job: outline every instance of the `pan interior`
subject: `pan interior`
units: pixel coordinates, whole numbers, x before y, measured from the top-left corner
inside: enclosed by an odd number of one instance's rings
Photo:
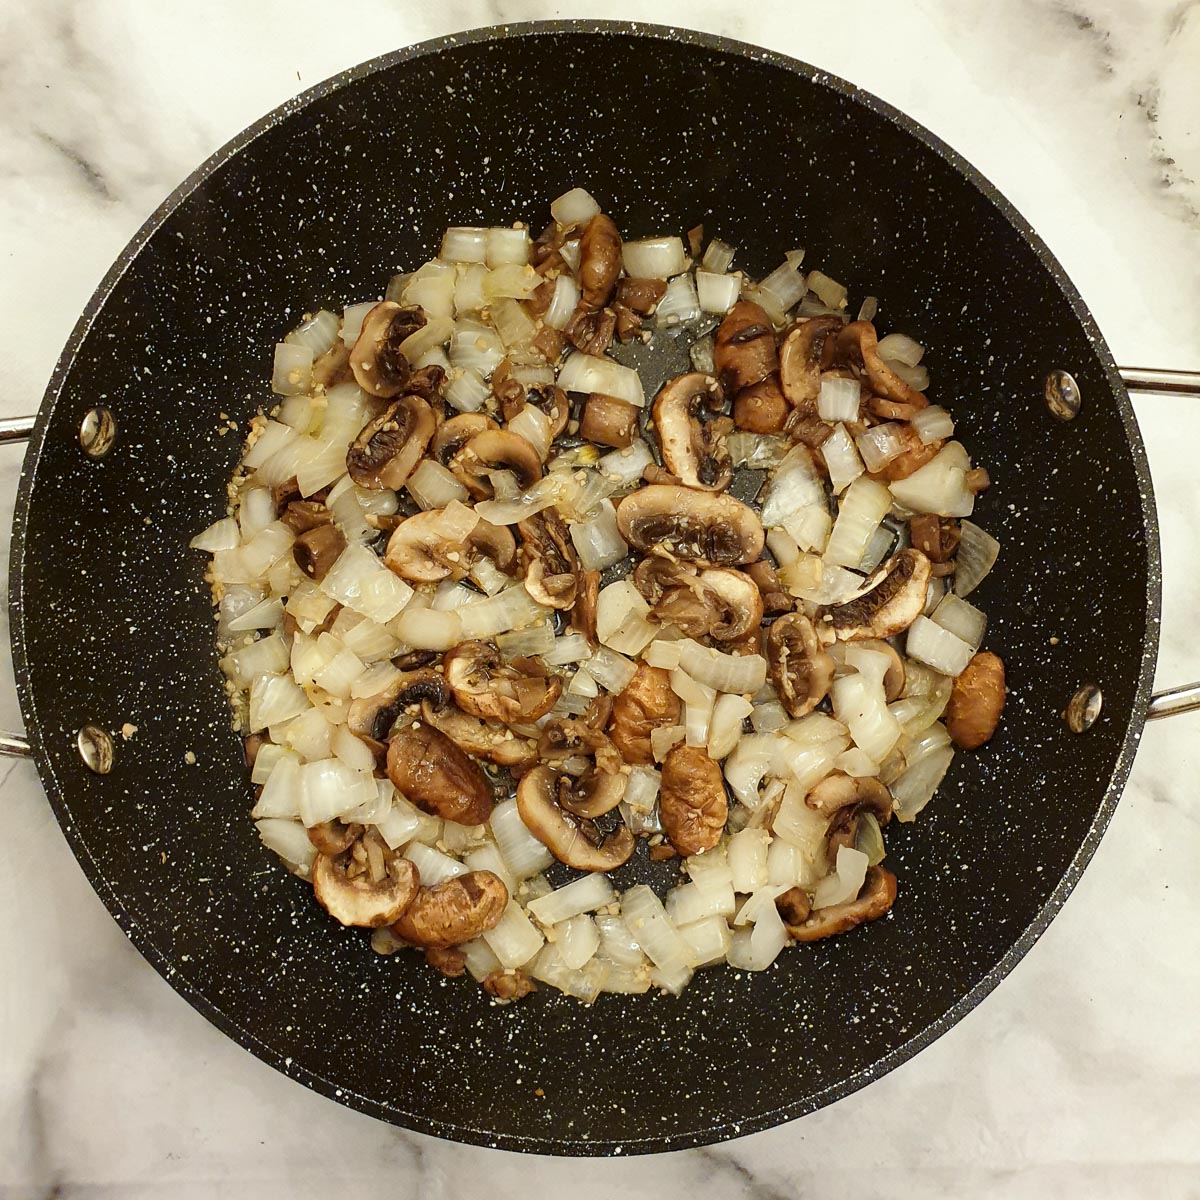
[[[47,790],[74,849],[106,903],[157,968],[220,1027],[282,1070],[381,1118],[458,1139],[561,1154],[659,1150],[731,1137],[813,1109],[883,1071],[932,1038],[998,979],[1050,918],[1093,847],[1129,766],[1156,636],[1157,550],[1140,442],[1102,341],[1058,267],[982,183],[891,110],[808,68],[702,36],[564,26],[447,40],[362,67],[259,125],[235,153],[224,151],[166,204],[98,292],[52,383],[24,478],[14,559],[14,630],[23,708]],[[987,641],[1008,663],[1011,694],[999,735],[982,753],[960,754],[938,798],[914,825],[889,832],[889,861],[901,889],[892,917],[845,937],[789,951],[764,975],[703,971],[682,998],[605,996],[590,1010],[554,993],[501,1009],[468,983],[444,981],[411,956],[376,957],[363,936],[338,929],[258,843],[214,653],[203,558],[185,542],[220,513],[247,419],[269,404],[270,347],[308,310],[380,296],[390,274],[430,257],[445,224],[543,223],[549,200],[575,184],[591,189],[628,237],[682,231],[697,223],[740,247],[739,264],[761,273],[794,247],[861,297],[878,296],[880,330],[904,330],[928,346],[932,398],[952,409],[965,443],[994,479],[976,518],[1003,542],[1000,563],[977,597],[992,621]],[[86,721],[138,727],[107,777],[89,775],[72,751],[73,732]],[[1071,370],[1088,400],[1074,423],[1055,422],[1041,399],[1041,379],[1054,366]],[[1057,714],[1084,679],[1104,687],[1104,718],[1087,737],[1072,737]],[[117,447],[96,462],[78,452],[79,418],[98,401],[117,414]]]

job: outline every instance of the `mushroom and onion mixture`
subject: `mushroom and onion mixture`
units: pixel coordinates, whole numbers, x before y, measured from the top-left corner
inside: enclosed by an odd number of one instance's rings
[[[368,928],[379,953],[414,946],[445,975],[471,974],[498,1001],[517,999],[544,983],[590,1003],[601,992],[681,991],[701,966],[765,970],[789,943],[816,941],[886,914],[897,895],[881,832],[892,818],[911,822],[931,799],[958,748],[976,749],[994,734],[1005,696],[1003,663],[981,648],[986,616],[965,598],[993,566],[999,544],[968,518],[987,479],[954,436],[952,413],[928,402],[921,346],[901,333],[877,336],[871,297],[850,321],[845,288],[792,254],[759,282],[731,269],[735,248],[701,233],[626,241],[588,193],[576,188],[552,203],[552,223],[535,239],[526,228],[448,228],[438,257],[390,283],[385,297],[310,316],[275,349],[275,409],[255,420],[230,491],[230,513],[192,542],[210,554],[222,663],[250,765],[258,832],[339,923]],[[663,337],[686,349],[693,368],[646,396],[641,376],[608,353],[621,343]],[[677,877],[663,896],[643,883],[618,892],[610,874],[637,854]]]

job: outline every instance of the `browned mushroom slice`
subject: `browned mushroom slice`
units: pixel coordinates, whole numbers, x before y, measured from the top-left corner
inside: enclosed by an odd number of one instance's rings
[[[640,661],[634,675],[625,689],[614,698],[608,729],[609,736],[627,763],[638,765],[651,765],[654,761],[650,736],[654,729],[679,723],[680,701],[670,685],[670,677],[667,671]]]
[[[952,560],[957,551],[961,535],[959,522],[952,518],[944,518],[934,514],[920,514],[911,518],[909,524],[911,545],[923,553],[934,563],[944,563]]]
[[[779,359],[771,320],[760,306],[749,301],[742,300],[735,304],[723,320],[716,333],[714,344],[714,365],[717,376],[729,394],[736,396],[740,391],[769,377],[778,369]]]
[[[834,664],[832,658],[822,647],[812,622],[804,614],[793,612],[779,617],[770,627],[764,640],[764,647],[770,673],[781,703],[794,719],[811,713],[828,693],[833,678]]]
[[[754,433],[768,434],[782,431],[786,426],[792,410],[782,390],[778,374],[776,373],[743,389],[736,395],[732,412],[734,425],[741,430]]]
[[[531,723],[541,718],[553,707],[563,689],[561,680],[530,660],[515,660],[506,664],[495,646],[479,641],[468,641],[457,646],[446,654],[444,661],[446,683],[453,693],[459,708],[469,715],[510,724]]]
[[[873,324],[865,321],[855,321],[845,326],[837,338],[837,351],[848,361],[861,367],[865,371],[874,392],[888,399],[922,409],[928,405],[928,401],[924,395],[907,384],[891,369],[878,352],[878,338]]]
[[[811,904],[807,893],[801,887],[795,886],[790,888],[776,899],[776,907],[786,925],[790,926],[802,924],[808,917],[811,911]]]
[[[872,812],[881,825],[886,824],[892,815],[893,808],[891,793],[876,777],[855,778],[840,772],[833,772],[811,788],[805,798],[806,805],[826,817],[833,817],[840,811],[851,808],[858,812]]]
[[[307,577],[316,581],[322,580],[340,556],[347,544],[345,536],[337,526],[331,523],[326,523],[314,527],[299,535],[293,545],[293,558]]]
[[[432,410],[425,400],[415,395],[405,395],[391,403],[382,414],[367,424],[352,443],[347,454],[347,470],[352,480],[360,486],[373,490],[400,489],[418,464],[434,432],[436,421]]]
[[[598,357],[603,357],[610,347],[616,331],[616,313],[609,308],[595,309],[588,307],[585,301],[581,300],[563,332],[569,341],[580,351]]]
[[[651,607],[656,605],[668,589],[694,581],[698,578],[698,572],[693,564],[678,562],[671,559],[652,555],[641,560],[632,573],[633,581],[639,592]]]
[[[931,571],[930,560],[918,550],[910,548],[898,552],[878,573],[878,582],[868,591],[842,604],[823,609],[823,619],[828,621],[839,640],[881,639],[894,636],[906,629],[924,610]]]
[[[955,744],[965,749],[976,749],[991,738],[998,724],[1005,700],[1005,670],[1002,660],[992,652],[982,652],[975,655],[954,682],[946,711],[946,728]]]
[[[376,928],[391,924],[399,918],[418,893],[419,879],[416,867],[406,859],[397,856],[392,859],[382,880],[374,881],[370,874],[364,873],[352,877],[348,875],[346,857],[318,854],[311,869],[315,897],[328,913],[343,925]]]
[[[435,947],[425,949],[425,958],[427,963],[441,974],[450,978],[457,978],[466,973],[466,955],[455,947]]]
[[[512,472],[522,488],[528,488],[542,476],[542,462],[537,450],[524,438],[507,430],[488,430],[472,437],[454,454],[449,463],[450,469],[476,500],[492,496],[493,488],[487,477],[488,472],[504,468]]]
[[[425,702],[422,706],[422,719],[448,737],[469,754],[509,768],[522,769],[534,765],[539,759],[537,744],[532,739],[519,736],[502,725],[492,724],[463,712],[452,704],[442,707]]]
[[[517,1000],[537,991],[537,987],[533,980],[520,969],[511,970],[497,969],[485,976],[481,983],[482,988],[490,995],[502,1002]]]
[[[731,566],[755,560],[760,556],[764,543],[764,530],[756,514],[746,505],[726,494],[704,492],[677,486],[659,484],[644,487],[624,498],[617,508],[618,528],[626,541],[644,552],[658,548],[673,556],[712,566]]]
[[[843,932],[884,915],[891,908],[896,896],[896,877],[882,865],[868,868],[863,887],[856,899],[813,911],[809,917],[798,925],[787,924],[788,933],[797,942],[812,942]]]
[[[472,871],[429,887],[420,887],[409,905],[392,925],[393,932],[407,943],[427,949],[442,949],[461,944],[495,927],[501,919],[509,901],[508,889],[500,878],[490,871]]]
[[[626,775],[589,769],[577,778],[565,773],[559,776],[557,799],[560,806],[567,812],[577,817],[592,820],[599,818],[616,808],[623,798],[627,781]]]
[[[831,316],[821,316],[801,320],[786,334],[780,347],[780,379],[783,393],[791,406],[802,415],[816,415],[822,372],[831,366],[837,338],[843,328],[841,318]]]
[[[432,669],[418,669],[405,673],[390,686],[374,695],[353,700],[347,712],[347,728],[371,748],[381,762],[386,758],[388,734],[399,716],[411,706],[419,704],[439,708],[446,706],[449,700],[449,691],[441,674]]]
[[[411,372],[410,365],[400,349],[403,342],[427,323],[420,306],[402,306],[394,302],[384,301],[372,308],[364,319],[360,334],[350,354],[350,364],[355,380],[364,391],[381,398],[391,398],[404,390]]]
[[[707,635],[719,641],[734,641],[759,627],[763,615],[763,606],[761,594],[753,579],[744,572],[727,568],[709,568],[699,574],[699,583],[708,601],[713,616]]]
[[[555,507],[551,506],[517,524],[522,540],[520,555],[525,567],[524,588],[537,603],[559,610],[569,609],[575,602],[579,581],[580,564],[566,524]]]
[[[621,280],[617,292],[616,301],[618,305],[624,306],[639,317],[645,317],[651,315],[665,294],[667,286],[665,280],[634,277],[626,277]]]
[[[639,410],[636,406],[617,398],[595,393],[589,396],[584,405],[579,431],[581,437],[590,442],[622,449],[631,446],[637,434]]]
[[[522,820],[531,833],[549,849],[560,862],[583,871],[608,871],[624,864],[632,855],[635,845],[634,838],[627,826],[623,824],[606,836],[589,820],[577,818],[563,810],[558,803],[558,773],[548,766],[537,766],[522,778],[517,789],[517,807]]]
[[[492,789],[478,764],[444,734],[420,720],[394,728],[388,741],[387,774],[398,791],[419,808],[434,815],[463,824],[477,825],[489,820],[493,806]]]
[[[278,519],[298,536],[319,526],[331,524],[334,518],[325,504],[314,500],[290,500],[280,515]]]
[[[725,439],[732,427],[728,418],[712,417],[724,408],[724,395],[715,377],[702,372],[691,372],[669,381],[660,389],[653,406],[652,413],[665,467],[686,486],[713,491],[722,491],[732,479],[732,466]]]
[[[659,813],[664,832],[677,852],[684,856],[701,853],[716,846],[724,829],[728,813],[728,805],[721,768],[701,747],[678,745],[671,749],[663,763],[659,801]]]
[[[583,302],[591,309],[600,309],[609,301],[622,267],[622,240],[615,224],[606,214],[598,213],[590,219],[580,239],[580,254],[579,277]]]
[[[745,570],[758,586],[762,600],[764,613],[776,613],[789,611],[794,608],[794,600],[779,579],[774,565],[765,559],[748,565]]]
[[[308,827],[307,832],[310,841],[320,854],[335,857],[348,851],[363,833],[363,825],[354,823],[345,824],[337,820],[332,820]]]
[[[597,569],[580,572],[575,603],[570,612],[570,625],[573,630],[582,634],[591,642],[596,642],[596,614],[598,601],[600,573]]]
[[[524,408],[526,403],[526,390],[523,384],[515,377],[511,360],[506,357],[493,370],[490,383],[492,393],[500,405],[500,411],[506,421],[510,420]]]
[[[384,558],[385,565],[400,577],[413,582],[435,583],[447,579],[461,579],[467,574],[471,559],[468,540],[470,535],[462,536],[460,526],[447,519],[447,509],[432,509],[412,515],[400,522],[390,536]],[[454,509],[471,520],[473,515],[460,506]]]
[[[429,448],[430,455],[443,466],[447,466],[455,454],[475,435],[483,432],[499,430],[500,426],[490,417],[482,413],[463,413],[442,422],[434,435]]]

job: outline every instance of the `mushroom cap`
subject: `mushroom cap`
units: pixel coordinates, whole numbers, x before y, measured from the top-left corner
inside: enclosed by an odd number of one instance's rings
[[[794,719],[811,713],[827,694],[833,679],[834,662],[822,646],[813,623],[802,613],[792,612],[780,616],[770,627],[764,639],[764,648],[770,674],[782,704]]]
[[[721,768],[702,748],[680,744],[672,748],[663,762],[659,800],[659,816],[664,832],[677,852],[685,856],[700,853],[716,846],[723,833],[728,814],[728,805]]]
[[[586,570],[579,574],[575,603],[570,612],[570,625],[573,630],[582,634],[591,642],[596,642],[596,616],[598,601],[600,574],[599,570]]]
[[[363,826],[355,823],[345,824],[337,819],[307,827],[307,834],[310,841],[320,854],[334,856],[345,853],[363,833]]]
[[[364,319],[359,336],[350,353],[350,367],[358,386],[368,393],[381,398],[391,398],[403,391],[410,374],[410,366],[399,348],[408,337],[426,324],[425,312],[418,306],[405,306],[389,301],[383,301],[372,308]]]
[[[491,430],[499,430],[500,426],[494,419],[482,413],[463,413],[443,421],[439,426],[430,445],[430,455],[443,465],[448,465],[453,456],[473,437],[477,434]]]
[[[815,910],[801,925],[787,924],[787,932],[797,942],[813,942],[848,930],[860,924],[874,920],[883,915],[891,908],[896,896],[896,877],[884,867],[878,865],[868,868],[862,889],[855,900]]]
[[[784,429],[792,410],[781,388],[778,372],[741,390],[734,400],[732,414],[735,427],[748,432],[764,434],[778,433]]]
[[[702,421],[702,414],[720,412],[724,405],[724,394],[716,377],[703,372],[690,372],[670,380],[662,386],[653,404],[652,412],[665,468],[686,486],[712,491],[722,491],[732,479],[732,463],[725,443],[728,421]]]
[[[627,763],[635,765],[650,765],[655,763],[650,736],[653,729],[678,723],[681,701],[671,687],[669,672],[640,661],[628,686],[614,698],[608,725],[608,735]]]
[[[766,379],[779,368],[779,360],[772,323],[764,309],[751,301],[740,300],[729,310],[715,334],[713,359],[716,374],[728,392],[735,396],[743,389]]]
[[[444,949],[472,939],[495,927],[503,915],[509,901],[509,893],[503,881],[491,871],[474,871],[445,880],[431,887],[420,887],[406,908],[392,924],[393,932],[409,944],[429,949]]]
[[[812,787],[805,797],[806,805],[824,816],[830,817],[850,807],[857,812],[873,812],[881,825],[886,824],[892,815],[893,807],[892,796],[887,788],[875,777],[851,777],[839,771],[831,773]]]
[[[313,526],[299,534],[293,545],[293,556],[297,564],[308,578],[319,581],[323,579],[346,547],[347,541],[341,529],[330,521]]]
[[[753,561],[760,556],[765,540],[764,530],[758,517],[748,506],[726,494],[699,491],[679,486],[654,484],[642,488],[625,497],[617,507],[618,528],[625,540],[643,552],[659,547],[676,557],[714,566],[730,566]]]
[[[632,446],[637,434],[639,413],[638,407],[626,401],[598,393],[589,394],[584,406],[579,427],[580,436],[590,442],[624,449]]]
[[[471,716],[512,724],[533,723],[549,712],[562,692],[562,680],[548,673],[538,674],[531,669],[521,670],[515,662],[505,663],[496,647],[481,641],[466,641],[448,651],[444,659],[445,680],[461,710]]]
[[[387,775],[398,790],[417,807],[436,816],[463,824],[478,825],[488,821],[494,804],[492,789],[480,766],[446,735],[422,721],[415,720],[393,731],[388,741],[387,760]]]
[[[877,574],[877,582],[867,591],[844,603],[822,609],[823,619],[829,622],[838,640],[885,639],[904,631],[924,610],[932,565],[924,554],[914,548],[906,548],[895,555]]]
[[[542,463],[538,452],[530,442],[521,436],[508,430],[486,430],[471,437],[451,458],[449,468],[475,499],[484,499],[492,495],[492,487],[486,476],[486,472],[497,469],[512,470],[522,488],[528,488],[542,476]]]
[[[433,669],[418,669],[404,673],[386,688],[371,696],[361,697],[352,701],[347,712],[347,724],[351,732],[371,747],[381,761],[386,757],[388,736],[393,725],[404,710],[415,703],[443,708],[449,700],[449,692],[442,675]]]
[[[607,304],[622,268],[622,239],[613,220],[603,213],[598,213],[590,219],[580,238],[580,254],[579,277],[583,303],[589,309],[598,309]]]
[[[799,320],[786,334],[780,346],[780,385],[788,402],[799,414],[816,415],[822,371],[831,367],[837,337],[844,328],[841,319],[834,316],[821,316]]]
[[[429,703],[422,703],[422,719],[447,736],[467,753],[509,768],[525,768],[539,761],[537,745],[533,740],[516,735],[503,726],[491,724],[480,718],[469,715],[453,705],[438,707]]]
[[[984,651],[975,655],[954,682],[946,711],[946,728],[955,744],[964,749],[975,749],[989,740],[995,731],[1003,708],[1005,697],[1005,671],[1003,662],[996,654]]]
[[[341,859],[325,854],[318,854],[311,869],[315,898],[342,925],[375,928],[390,924],[398,919],[418,893],[419,877],[415,865],[404,858],[394,858],[388,866],[388,874],[378,883],[372,882],[368,873],[349,878]]]
[[[560,610],[569,609],[574,604],[578,588],[580,563],[567,526],[556,508],[552,506],[518,523],[518,530],[522,538],[521,557],[525,565],[524,585],[531,598],[544,606]]]
[[[619,805],[624,795],[628,777],[622,774],[593,770],[589,770],[576,779],[566,774],[559,775],[558,802],[563,809],[575,816],[587,819],[595,819],[608,813]]]
[[[650,555],[642,559],[633,570],[632,579],[641,596],[653,607],[669,588],[697,579],[698,569],[692,564],[654,555]]]
[[[400,489],[417,466],[435,430],[436,422],[432,409],[422,397],[407,394],[395,400],[377,417],[364,427],[349,448],[346,460],[348,472],[355,483],[370,490]]]
[[[517,791],[517,807],[522,820],[531,833],[549,849],[560,862],[580,870],[591,871],[607,871],[624,864],[632,855],[635,844],[633,835],[624,823],[611,833],[604,835],[588,820],[578,818],[564,811],[558,803],[558,773],[544,765],[534,768],[521,778]]]
[[[447,537],[443,509],[431,509],[417,513],[402,520],[389,536],[384,560],[389,569],[402,578],[413,582],[436,583],[448,578],[461,580],[467,573],[469,561],[464,542],[457,534]]]

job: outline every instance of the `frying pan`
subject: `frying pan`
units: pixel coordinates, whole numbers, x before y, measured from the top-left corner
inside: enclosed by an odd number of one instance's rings
[[[414,1130],[511,1149],[563,1154],[643,1153],[719,1141],[803,1114],[857,1089],[927,1045],[988,994],[1048,925],[1091,856],[1121,792],[1147,714],[1200,706],[1197,687],[1149,703],[1159,612],[1158,530],[1146,460],[1124,385],[1087,308],[1037,235],[977,172],[923,128],[870,95],[795,60],[702,34],[612,23],[555,23],[487,29],[398,51],[341,74],[267,116],[211,158],[153,214],[102,282],[66,346],[34,422],[8,422],[6,437],[30,436],[17,504],[11,568],[13,650],[28,739],[7,737],[7,752],[31,753],[66,837],[101,899],[155,969],[215,1025],[279,1070],[344,1103]],[[786,954],[764,974],[704,971],[681,998],[606,996],[590,1009],[548,991],[499,1009],[476,987],[444,981],[413,956],[376,957],[365,938],[336,926],[258,842],[215,656],[203,561],[185,542],[221,513],[241,434],[219,434],[221,412],[244,424],[269,397],[270,348],[304,311],[380,294],[390,274],[428,258],[445,224],[543,220],[548,199],[577,184],[591,189],[630,237],[704,226],[745,249],[747,268],[761,273],[797,244],[856,296],[878,295],[882,321],[929,345],[936,397],[953,409],[972,452],[993,476],[978,519],[1003,542],[1001,564],[980,589],[992,646],[1008,663],[1011,695],[999,733],[982,753],[959,755],[935,803],[888,842],[901,893],[889,920]],[[1144,371],[1130,377],[1141,386],[1195,387],[1197,380]],[[672,368],[667,351],[644,364],[648,389]],[[639,857],[622,883],[666,877]]]

